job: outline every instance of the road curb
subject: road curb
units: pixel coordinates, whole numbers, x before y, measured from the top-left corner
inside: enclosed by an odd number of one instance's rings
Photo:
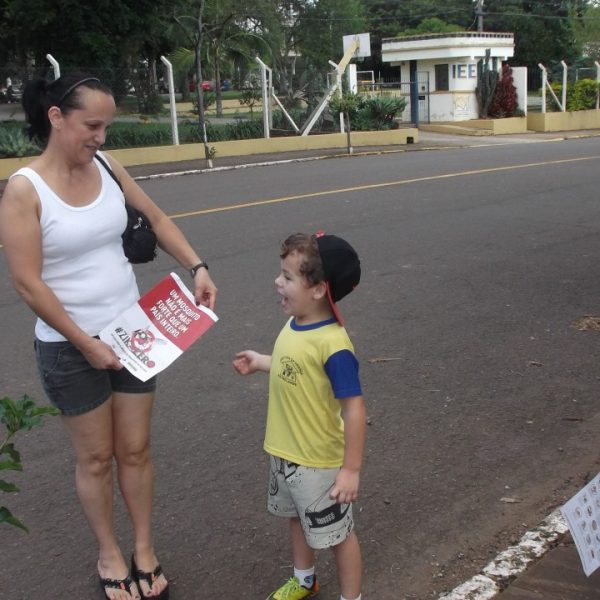
[[[326,154],[320,155],[244,163],[197,169],[187,169],[162,173],[135,176],[134,180],[148,180],[187,175],[193,175],[222,172],[251,168],[274,166],[306,162],[318,160],[361,157],[391,154],[437,150],[478,148],[490,146],[507,145],[518,143],[518,141],[507,139],[504,144],[491,144],[483,142],[479,144],[459,144],[416,146],[409,148],[402,148],[358,151],[351,154],[347,152],[337,152],[333,154]],[[584,134],[569,136],[562,136],[546,139],[537,139],[530,143],[537,143],[554,142],[593,137],[600,137],[600,133]]]
[[[439,596],[439,600],[489,600],[497,596],[512,581],[529,567],[531,563],[539,559],[551,549],[569,529],[558,508],[549,515],[535,528],[525,533],[517,545],[511,546],[497,555],[478,575],[460,585],[450,592]]]

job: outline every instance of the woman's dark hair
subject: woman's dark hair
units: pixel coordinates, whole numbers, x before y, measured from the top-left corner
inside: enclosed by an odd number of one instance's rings
[[[298,233],[290,235],[282,244],[280,251],[280,258],[283,259],[294,252],[302,256],[300,271],[311,287],[325,280],[325,275],[317,241],[316,236],[303,233]]]
[[[22,103],[28,125],[27,132],[30,139],[46,144],[50,135],[51,127],[48,115],[48,109],[52,106],[58,106],[65,115],[74,110],[81,109],[82,105],[78,91],[82,87],[101,91],[112,96],[112,90],[98,79],[88,74],[76,72],[64,75],[54,81],[50,81],[40,78],[29,81],[26,85],[23,92]]]

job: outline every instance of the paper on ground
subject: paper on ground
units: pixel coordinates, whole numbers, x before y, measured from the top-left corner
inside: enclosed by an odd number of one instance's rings
[[[580,556],[584,572],[588,576],[600,566],[600,473],[570,499],[560,510],[566,520]]]

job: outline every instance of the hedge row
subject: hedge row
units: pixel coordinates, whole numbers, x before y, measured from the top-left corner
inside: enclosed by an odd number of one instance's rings
[[[119,121],[112,124],[108,130],[104,150],[168,145],[172,144],[171,124],[154,122],[136,122],[128,123]],[[40,148],[27,138],[23,124],[12,122],[10,123],[0,123],[0,158],[6,158],[32,156],[40,154]],[[254,121],[241,121],[237,123],[214,125],[208,123],[206,129],[208,142],[212,142],[259,138],[263,136],[263,125],[261,120]],[[201,130],[198,123],[192,122],[180,122],[178,129],[180,144],[203,142]]]

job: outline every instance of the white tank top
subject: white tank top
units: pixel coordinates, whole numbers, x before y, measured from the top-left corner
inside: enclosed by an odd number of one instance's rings
[[[140,297],[133,269],[123,252],[121,235],[125,228],[127,219],[122,192],[104,168],[94,160],[103,180],[99,196],[87,206],[75,207],[64,202],[47,184],[41,176],[29,167],[21,168],[11,176],[24,176],[32,183],[39,197],[41,208],[40,222],[42,235],[42,251],[43,257],[42,278],[59,299],[68,314],[79,327],[89,335],[96,335],[117,316]],[[44,342],[65,341],[64,337],[38,317],[35,329],[36,337]]]

